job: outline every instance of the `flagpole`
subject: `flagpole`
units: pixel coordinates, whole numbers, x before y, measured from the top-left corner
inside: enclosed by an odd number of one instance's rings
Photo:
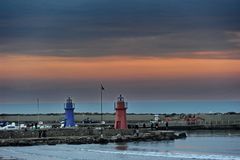
[[[100,91],[101,97],[101,120],[100,124],[101,128],[101,138],[103,135],[103,127],[102,129],[103,125],[102,127],[103,123],[103,118],[102,105],[102,97],[103,91],[104,89],[102,83],[101,85],[101,93]]]
[[[102,105],[102,84],[101,86],[101,124],[103,120]]]

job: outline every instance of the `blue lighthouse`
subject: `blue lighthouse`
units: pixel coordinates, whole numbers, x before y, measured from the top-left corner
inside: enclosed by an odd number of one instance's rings
[[[75,125],[74,116],[74,112],[75,106],[74,108],[75,104],[71,102],[73,101],[72,100],[69,96],[68,98],[65,105],[64,110],[65,108],[65,122],[64,127],[74,127]]]

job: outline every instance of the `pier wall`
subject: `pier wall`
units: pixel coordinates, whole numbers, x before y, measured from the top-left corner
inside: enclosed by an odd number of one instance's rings
[[[133,129],[124,130],[106,129],[103,130],[91,128],[66,128],[62,129],[56,129],[32,130],[26,130],[28,131],[23,130],[5,131],[0,131],[0,139],[17,138],[35,138],[39,137],[39,132],[42,131],[42,132],[45,131],[46,133],[46,137],[55,137],[74,136],[98,136],[102,133],[101,132],[106,136],[113,136],[118,134],[125,135],[132,135],[134,131]],[[143,130],[142,130],[143,132],[145,131]]]

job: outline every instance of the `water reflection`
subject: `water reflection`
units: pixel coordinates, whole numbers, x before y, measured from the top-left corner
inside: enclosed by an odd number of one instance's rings
[[[126,150],[128,149],[128,147],[127,143],[117,143],[115,149],[118,150],[123,150],[121,151]]]

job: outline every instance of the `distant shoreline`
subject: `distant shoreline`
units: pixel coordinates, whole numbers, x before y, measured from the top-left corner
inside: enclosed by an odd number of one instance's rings
[[[239,114],[240,116],[240,112],[234,112],[231,111],[227,112],[215,112],[209,113],[205,112],[195,113],[174,113],[176,112],[168,113],[159,113],[159,115],[172,115],[189,114],[204,114],[209,115],[226,114],[231,114],[229,115],[235,114]],[[0,113],[0,116],[5,116],[5,115],[9,116],[26,115],[38,115],[37,113]],[[79,115],[83,115],[81,114],[88,115],[99,115],[102,113],[98,112],[76,112],[73,114]],[[136,113],[131,112],[126,114],[130,115],[154,115],[157,113],[137,113]],[[64,112],[60,113],[56,112],[57,113],[39,113],[39,115],[61,115],[65,113]],[[114,112],[105,112],[102,114],[107,115],[111,115],[116,113]]]
[[[161,114],[165,113],[167,114],[178,113],[176,114],[184,113],[188,114],[190,113],[194,114],[201,113],[213,113],[220,112],[218,113],[235,112],[239,112],[240,106],[240,100],[134,100],[128,99],[125,101],[129,103],[127,113],[146,114]],[[40,104],[39,113],[38,111],[36,102],[20,103],[0,103],[1,113],[9,114],[37,114],[35,113],[49,114],[54,113],[59,114],[64,113],[64,109],[63,104],[65,100],[62,101],[62,103],[56,102],[45,102],[41,99]],[[75,105],[75,113],[100,113],[100,102],[89,102],[81,101],[83,102],[74,101]],[[114,109],[113,105],[114,99],[111,101],[107,101],[107,100],[103,102],[103,112],[110,113],[114,113]]]

